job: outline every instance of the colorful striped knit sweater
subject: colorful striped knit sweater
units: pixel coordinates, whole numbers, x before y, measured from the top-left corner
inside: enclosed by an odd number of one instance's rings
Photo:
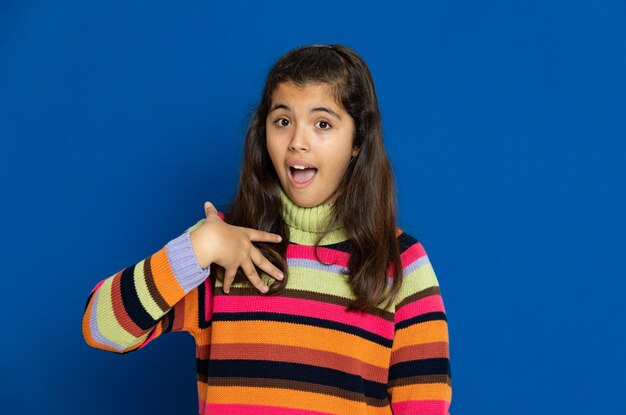
[[[317,261],[313,243],[331,207],[300,208],[283,196],[283,215],[290,229],[290,242],[287,252],[289,275],[287,287],[276,295],[263,295],[246,284],[233,285],[229,295],[223,294],[219,280],[212,287],[207,270],[198,266],[188,234],[204,221],[199,222],[150,257],[100,282],[90,294],[83,319],[83,334],[88,344],[99,349],[122,353],[140,349],[163,333],[185,330],[195,338],[199,414],[264,415],[448,414],[451,390],[447,323],[437,279],[422,245],[407,234],[399,232],[403,279],[401,290],[391,310],[379,308],[367,313],[346,311],[346,307],[354,297],[344,275],[348,262],[350,244],[340,226],[326,236],[318,250],[319,257],[326,265]]]

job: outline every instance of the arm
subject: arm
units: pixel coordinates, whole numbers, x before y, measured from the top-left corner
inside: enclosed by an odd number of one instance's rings
[[[256,271],[257,267],[277,279],[283,279],[281,271],[264,257],[252,242],[281,242],[279,235],[248,228],[230,225],[223,222],[224,215],[216,210],[210,202],[204,205],[206,217],[154,254],[135,265],[125,269],[99,283],[90,294],[83,318],[83,336],[90,346],[109,351],[123,353],[141,348],[160,335],[173,329],[190,331],[197,326],[197,287],[207,278],[209,266],[213,263],[225,268],[224,289],[226,293],[238,269],[242,269],[252,284],[262,292],[268,290]]]
[[[89,346],[118,353],[124,353],[138,349],[160,335],[173,329],[173,318],[175,314],[178,320],[193,303],[185,304],[184,297],[207,278],[209,271],[200,266],[195,256],[190,240],[189,233],[200,226],[205,220],[201,220],[177,238],[171,241],[153,255],[131,266],[100,282],[89,295],[82,322],[83,335]],[[194,314],[188,312],[189,317]]]
[[[443,303],[437,279],[425,251],[420,243],[411,238],[403,235],[405,239],[410,238],[411,242],[401,255],[403,266],[403,282],[396,301],[395,322],[395,333],[390,362],[388,392],[390,396],[392,412],[398,415],[413,414],[448,415],[452,392],[449,353],[448,327]]]

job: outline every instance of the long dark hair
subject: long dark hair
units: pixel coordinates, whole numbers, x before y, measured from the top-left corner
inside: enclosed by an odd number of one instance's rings
[[[385,301],[385,308],[391,304],[400,286],[402,270],[396,232],[397,221],[394,180],[390,164],[384,147],[379,107],[372,77],[364,60],[350,48],[340,45],[315,45],[294,49],[279,59],[269,72],[259,105],[251,121],[245,137],[242,165],[237,193],[225,220],[229,223],[279,234],[284,240],[279,244],[257,244],[262,253],[285,273],[283,281],[272,284],[270,292],[277,292],[286,285],[288,277],[285,257],[289,238],[289,230],[281,215],[280,184],[268,152],[266,142],[266,119],[270,108],[272,93],[280,83],[291,82],[301,86],[307,83],[321,83],[329,85],[337,100],[352,118],[355,126],[354,144],[359,153],[352,159],[340,184],[330,223],[337,221],[343,224],[350,241],[351,253],[348,265],[348,280],[356,298],[348,309],[366,311]],[[391,286],[387,288],[387,276],[390,264],[394,277]],[[235,281],[246,281],[245,275],[240,269]]]

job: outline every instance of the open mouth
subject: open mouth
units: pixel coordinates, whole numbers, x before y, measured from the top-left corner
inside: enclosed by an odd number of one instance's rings
[[[295,184],[301,185],[305,185],[309,183],[315,176],[317,172],[317,169],[312,167],[308,167],[300,165],[293,165],[289,167],[290,176]]]

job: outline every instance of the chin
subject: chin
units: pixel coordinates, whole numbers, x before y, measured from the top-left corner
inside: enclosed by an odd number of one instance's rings
[[[291,201],[295,204],[300,207],[307,208],[316,207],[325,201],[318,197],[313,197],[306,195],[302,195],[294,194],[290,192],[285,192]]]
[[[321,203],[318,203],[307,198],[301,198],[289,196],[293,203],[300,207],[307,208],[318,206]]]

